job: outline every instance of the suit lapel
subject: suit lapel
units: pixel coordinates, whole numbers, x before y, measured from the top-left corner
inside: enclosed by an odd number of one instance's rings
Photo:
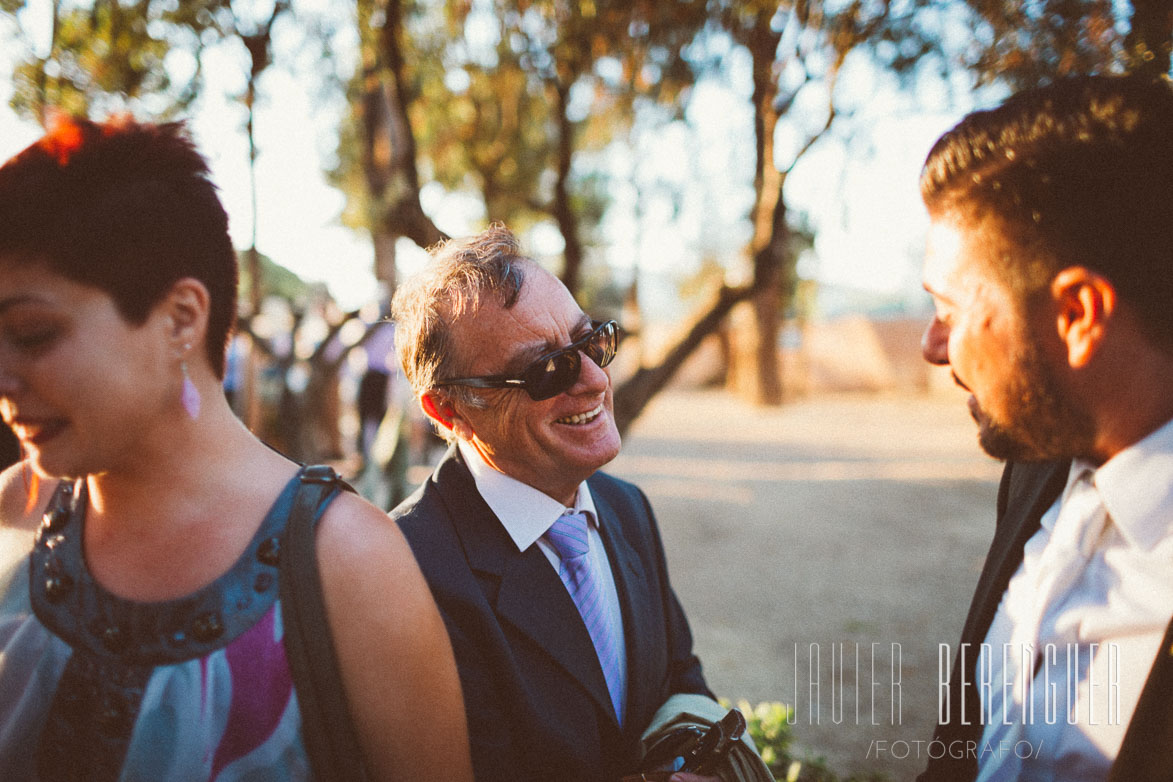
[[[964,655],[967,667],[976,664],[977,645],[983,643],[1009,581],[1022,562],[1025,543],[1039,529],[1042,516],[1062,491],[1069,469],[1069,463],[1028,464],[1012,463],[1003,478],[1008,500],[998,519],[994,537],[989,551],[962,631],[961,645],[955,658],[955,665],[960,665]],[[964,704],[964,709],[957,709],[961,719],[951,722],[952,739],[976,740],[981,734],[981,700],[978,692],[976,671],[972,668],[964,673],[955,670],[950,685],[952,703]],[[970,757],[961,762],[972,769],[965,774],[976,773],[976,765]]]
[[[595,649],[578,610],[557,573],[536,543],[521,553],[499,520],[477,491],[475,482],[456,449],[452,449],[437,469],[437,483],[444,487],[441,494],[448,508],[468,562],[481,578],[496,586],[495,599],[491,587],[486,593],[501,621],[511,625],[541,648],[595,700],[603,712],[614,718],[614,711]]]
[[[572,677],[589,693],[602,711],[614,720],[614,710],[595,648],[579,612],[564,585],[542,552],[534,545],[506,566],[502,575],[496,608],[501,619],[510,623],[540,646]]]
[[[626,650],[627,680],[626,715],[642,714],[647,705],[644,701],[656,695],[649,689],[658,683],[652,671],[645,671],[642,666],[659,657],[647,646],[658,636],[648,625],[653,614],[653,600],[641,560],[625,535],[619,516],[602,492],[592,485],[592,495],[599,517],[599,529],[611,567],[620,601]]]
[[[1070,462],[1034,464],[1019,463],[1013,464],[1009,499],[1005,515],[998,523],[996,533],[988,554],[965,625],[962,641],[977,644],[983,641],[1010,579],[1021,564],[1025,543],[1039,530],[1042,517],[1063,490],[1069,472]]]
[[[1109,782],[1155,782],[1173,779],[1173,712],[1170,706],[1170,695],[1173,691],[1173,621],[1168,626],[1155,660],[1126,731],[1121,748],[1110,770]]]

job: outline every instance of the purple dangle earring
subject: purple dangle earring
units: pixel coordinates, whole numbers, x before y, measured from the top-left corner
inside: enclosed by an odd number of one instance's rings
[[[187,413],[192,420],[196,420],[199,415],[201,404],[201,397],[198,390],[190,378],[188,371],[186,359],[186,351],[190,351],[190,345],[185,345],[185,356],[181,363],[181,369],[183,376],[181,395],[181,401],[184,408]]]
[[[21,471],[23,487],[26,495],[26,502],[25,513],[32,512],[36,506],[39,495],[39,474],[30,469],[30,459],[22,441],[20,445],[21,457]]]

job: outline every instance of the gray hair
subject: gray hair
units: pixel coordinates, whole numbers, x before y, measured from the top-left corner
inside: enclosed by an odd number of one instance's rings
[[[516,237],[502,224],[495,223],[482,233],[468,238],[445,241],[428,250],[431,258],[426,267],[399,286],[392,301],[392,316],[396,323],[396,348],[401,365],[416,394],[420,395],[435,388],[438,380],[459,376],[460,357],[456,356],[452,336],[452,327],[461,317],[474,316],[487,297],[494,297],[508,310],[517,302],[524,280],[524,263],[531,261],[521,254]],[[465,387],[447,387],[443,390],[457,400],[483,409],[485,401]]]

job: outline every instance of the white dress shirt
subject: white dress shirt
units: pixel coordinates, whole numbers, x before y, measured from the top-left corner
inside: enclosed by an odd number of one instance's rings
[[[589,519],[588,529],[589,553],[595,573],[599,575],[604,603],[611,616],[619,649],[626,649],[621,606],[613,573],[598,528],[598,515],[587,482],[579,484],[573,508],[568,508],[544,493],[503,473],[488,465],[474,447],[459,439],[458,447],[474,479],[478,492],[501,522],[510,537],[522,553],[536,543],[556,572],[560,569],[560,559],[556,550],[543,536],[562,514],[569,511],[584,511]],[[626,692],[627,664],[626,655],[620,655],[617,673],[621,689]]]
[[[983,737],[978,748],[979,782],[1010,780],[1077,782],[1104,779],[1118,751],[1173,611],[1173,425],[1171,421],[1100,466],[1074,461],[1065,490],[1041,519],[1041,527],[1025,545],[1023,562],[1009,582],[979,655],[975,677],[982,700]]]

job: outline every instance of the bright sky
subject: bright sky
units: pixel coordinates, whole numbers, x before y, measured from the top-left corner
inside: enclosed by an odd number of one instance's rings
[[[256,124],[259,153],[257,164],[258,196],[257,244],[260,251],[307,279],[325,281],[344,307],[359,306],[375,296],[375,281],[371,272],[373,255],[369,240],[338,222],[344,197],[326,182],[322,167],[333,149],[333,134],[340,116],[337,104],[313,110],[314,95],[303,86],[310,81],[305,73],[293,74],[273,66],[263,75]],[[252,229],[247,142],[244,132],[245,114],[243,105],[228,96],[243,93],[246,58],[243,49],[223,48],[212,51],[204,62],[209,84],[188,121],[198,146],[209,160],[213,177],[230,218],[230,231],[236,248],[243,249],[250,245]],[[12,62],[20,53],[14,46],[0,46],[0,158],[5,160],[40,136],[39,126],[16,117],[10,108]],[[36,30],[44,26],[46,0],[33,0],[25,14],[26,26]]]
[[[851,124],[868,130],[849,141],[831,140],[816,147],[797,167],[786,189],[790,207],[809,213],[819,230],[815,258],[805,260],[799,271],[820,280],[887,292],[909,293],[919,288],[919,261],[925,222],[915,185],[919,167],[932,141],[958,119],[961,110],[918,110],[885,79],[861,70],[853,78],[859,108]],[[614,177],[613,203],[600,233],[608,244],[606,259],[623,275],[636,264],[645,272],[687,276],[706,252],[737,268],[748,236],[749,177],[752,173],[752,114],[744,97],[712,82],[698,88],[689,110],[690,126],[679,124],[638,141],[634,149],[619,147],[599,164]],[[376,295],[368,238],[339,224],[343,196],[327,184],[321,169],[332,153],[341,102],[321,106],[303,56],[298,74],[274,66],[263,75],[256,124],[258,144],[258,247],[262,252],[307,279],[325,281],[344,307],[360,306]],[[252,227],[243,106],[227,96],[243,93],[245,54],[223,47],[205,60],[208,86],[190,121],[196,141],[208,158],[227,211],[234,242],[239,249],[249,245]],[[424,207],[441,228],[456,235],[477,229],[483,215],[476,200],[425,187]],[[5,159],[38,137],[39,128],[16,118],[7,106],[12,84],[6,76],[0,82],[0,159]],[[561,244],[555,230],[527,236],[530,251],[556,256]],[[674,205],[654,195],[657,182],[686,183],[683,199]],[[406,241],[401,242],[400,267],[406,272],[422,261],[422,252]],[[18,50],[0,46],[0,69],[7,75]],[[33,1],[25,25],[34,25],[48,3]],[[784,131],[777,142],[781,153],[796,141]],[[644,195],[637,211],[635,181]],[[919,104],[943,104],[937,95]]]

